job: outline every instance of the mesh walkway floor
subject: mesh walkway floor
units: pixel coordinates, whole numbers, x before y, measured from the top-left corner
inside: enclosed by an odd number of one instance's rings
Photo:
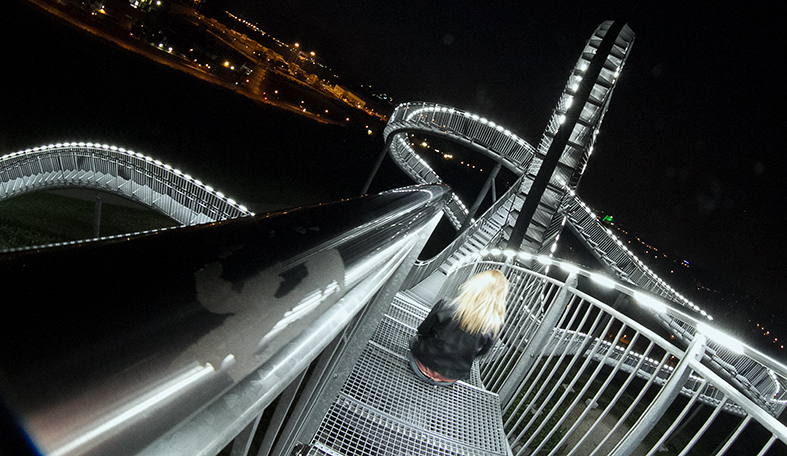
[[[407,362],[407,341],[415,333],[415,329],[430,310],[409,297],[400,294],[394,301],[369,342],[341,391],[324,418],[311,443],[310,455],[358,456],[419,455],[506,455],[510,453],[502,428],[502,420],[498,395],[484,390],[476,365],[468,382],[459,382],[449,387],[432,386],[418,380]]]

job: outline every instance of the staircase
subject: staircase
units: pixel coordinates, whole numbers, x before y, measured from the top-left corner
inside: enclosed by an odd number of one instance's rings
[[[408,341],[429,311],[429,306],[414,294],[405,292],[397,295],[324,418],[310,444],[300,450],[301,454],[345,456],[444,455],[511,455],[502,427],[502,419],[498,395],[485,390],[479,375],[477,363],[473,367],[471,378],[448,387],[433,386],[420,381],[411,370],[407,359]]]

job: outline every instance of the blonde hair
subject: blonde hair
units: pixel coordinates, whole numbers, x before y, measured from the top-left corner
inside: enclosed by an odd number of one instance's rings
[[[506,298],[508,286],[508,282],[504,275],[498,270],[489,270],[476,275],[464,283],[460,288],[460,294],[454,299],[452,304],[455,308],[454,319],[459,322],[461,329],[472,334],[484,334],[492,332],[495,337],[504,323]]]

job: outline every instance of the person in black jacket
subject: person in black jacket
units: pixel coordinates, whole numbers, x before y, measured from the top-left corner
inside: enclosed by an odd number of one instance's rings
[[[505,306],[508,283],[504,275],[499,270],[489,270],[476,275],[462,285],[458,297],[447,306],[441,299],[433,308],[418,328],[417,335],[410,340],[409,360],[411,368],[420,379],[432,385],[449,385],[458,380],[463,380],[469,377],[473,360],[478,356],[485,354],[492,346],[505,318]]]

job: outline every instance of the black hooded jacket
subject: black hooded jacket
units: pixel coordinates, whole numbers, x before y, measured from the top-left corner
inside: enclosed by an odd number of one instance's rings
[[[427,367],[448,378],[463,380],[469,377],[473,361],[476,357],[484,354],[492,347],[494,340],[492,333],[482,334],[471,334],[460,329],[459,322],[453,320],[455,309],[450,306],[446,306],[441,299],[433,308],[418,328],[418,334],[410,340],[410,349],[414,357]]]

